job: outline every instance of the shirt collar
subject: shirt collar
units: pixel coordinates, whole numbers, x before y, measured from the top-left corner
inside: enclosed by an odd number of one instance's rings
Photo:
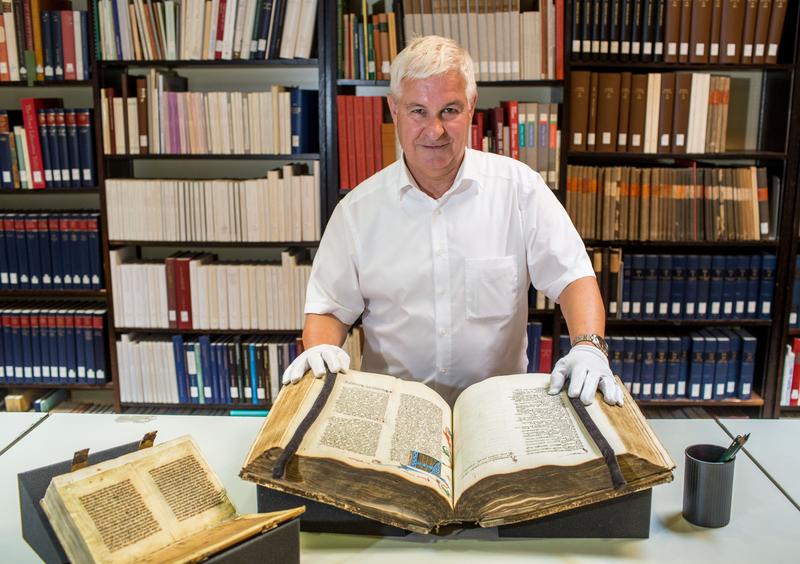
[[[440,200],[444,200],[448,198],[453,194],[461,192],[473,187],[478,190],[481,184],[478,170],[479,168],[477,160],[481,157],[480,152],[467,148],[460,167],[452,185],[442,197]],[[413,177],[407,167],[404,156],[399,159],[399,176],[397,184],[398,195],[398,199],[402,201],[403,197],[412,189],[421,190]]]

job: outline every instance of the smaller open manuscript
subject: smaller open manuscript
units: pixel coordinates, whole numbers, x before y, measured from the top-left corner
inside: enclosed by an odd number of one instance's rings
[[[351,370],[338,374],[327,401],[280,477],[273,477],[273,468],[323,388],[323,380],[306,375],[298,384],[284,387],[249,453],[239,476],[265,486],[327,503],[381,522],[418,532],[426,532],[452,522],[476,522],[485,527],[525,521],[638,491],[671,481],[674,464],[627,392],[624,407],[608,406],[599,399],[585,410],[614,453],[626,485],[615,488],[605,459],[565,394],[548,396],[549,374],[525,374],[491,377],[462,391],[452,409],[434,390],[418,382]]]
[[[214,554],[292,519],[304,511],[303,507],[279,512],[239,516],[222,485],[190,436],[185,436],[150,447],[53,478],[41,503],[56,534],[71,562],[126,563],[199,562]]]

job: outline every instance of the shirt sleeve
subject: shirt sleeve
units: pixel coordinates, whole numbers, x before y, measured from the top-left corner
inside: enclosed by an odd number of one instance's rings
[[[321,314],[331,314],[344,323],[350,326],[360,316],[364,308],[364,302],[359,288],[356,251],[356,246],[352,232],[347,222],[345,210],[340,202],[335,209],[326,227],[314,260],[307,289],[304,313]]]
[[[533,286],[538,290],[543,291],[548,298],[557,301],[562,291],[573,281],[588,276],[595,277],[591,262],[585,250],[585,245],[564,208],[549,188],[537,173],[533,173],[532,181],[522,187],[520,200],[527,253],[527,266]]]

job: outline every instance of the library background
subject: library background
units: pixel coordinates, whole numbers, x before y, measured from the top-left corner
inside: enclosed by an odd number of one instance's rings
[[[780,417],[800,414],[800,280],[798,44],[799,4],[782,0],[474,0],[209,2],[16,0],[3,2],[0,44],[0,386],[7,410],[228,414],[269,410],[283,370],[299,351],[305,287],[315,249],[337,200],[400,155],[386,102],[389,65],[408,37],[434,33],[456,39],[476,61],[479,94],[470,146],[523,160],[538,171],[566,208],[587,245],[605,301],[612,367],[650,417]],[[547,372],[569,345],[559,307],[531,290],[528,333],[530,372]],[[361,337],[356,326],[345,344],[357,369]]]

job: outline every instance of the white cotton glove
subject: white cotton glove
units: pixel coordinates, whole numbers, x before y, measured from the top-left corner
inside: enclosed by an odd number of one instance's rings
[[[551,374],[550,388],[548,393],[552,395],[559,393],[563,387],[567,378],[569,378],[568,396],[574,398],[579,396],[584,405],[589,405],[593,402],[595,394],[598,388],[602,392],[605,402],[611,405],[623,405],[623,393],[612,373],[607,359],[601,351],[592,345],[583,345],[579,344],[572,347],[569,353],[557,362]]]
[[[340,372],[348,369],[350,365],[350,357],[345,351],[335,345],[321,344],[310,348],[301,353],[287,368],[282,377],[282,384],[297,383],[310,368],[316,377],[323,377],[326,373],[326,368],[332,372]]]

